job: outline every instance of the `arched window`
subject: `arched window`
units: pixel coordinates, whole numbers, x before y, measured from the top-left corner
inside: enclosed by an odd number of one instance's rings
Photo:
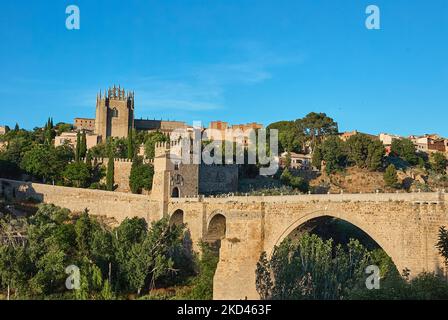
[[[115,108],[113,108],[112,111],[112,117],[118,117],[118,110]]]

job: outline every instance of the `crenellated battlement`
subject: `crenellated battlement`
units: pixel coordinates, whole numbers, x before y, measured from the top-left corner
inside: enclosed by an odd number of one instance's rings
[[[117,163],[133,163],[133,161],[132,159],[124,158],[114,158],[114,162]],[[109,158],[105,157],[107,158],[91,158],[92,162],[97,163],[107,163],[109,159]],[[144,164],[152,164],[154,163],[154,159],[152,159],[144,158],[143,161]],[[80,158],[81,163],[82,162],[86,162],[88,160],[85,158]]]

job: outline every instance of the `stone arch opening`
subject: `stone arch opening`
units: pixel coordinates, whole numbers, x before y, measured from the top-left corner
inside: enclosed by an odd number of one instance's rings
[[[221,240],[225,238],[226,236],[226,218],[223,214],[219,213],[215,215],[214,215],[210,221],[208,225],[207,232],[205,239],[205,241],[211,244],[216,245],[219,249],[221,241]]]
[[[183,224],[184,224],[184,211],[180,209],[178,209],[171,215],[169,223],[171,227],[173,225],[179,226]]]
[[[180,196],[180,191],[178,187],[174,187],[172,191],[171,197],[174,198],[179,198]]]
[[[389,258],[395,268],[394,272],[402,271],[399,257],[393,254],[396,252],[392,249],[390,241],[383,239],[370,229],[370,227],[352,219],[344,219],[344,216],[338,215],[333,215],[321,212],[314,212],[297,220],[288,227],[277,240],[274,247],[279,245],[287,238],[301,237],[299,236],[306,232],[317,235],[326,240],[332,238],[335,243],[345,244],[349,242],[350,238],[358,239],[363,246],[370,250],[378,249],[382,249]],[[273,249],[272,247],[269,256],[272,256]]]
[[[302,224],[292,231],[287,237],[289,238],[298,237],[305,232],[318,235],[320,237],[324,240],[328,240],[331,238],[337,244],[345,244],[349,243],[350,239],[358,239],[364,246],[370,250],[376,249],[381,247],[374,239],[364,231],[355,225],[345,220],[328,216],[323,216],[311,219]]]

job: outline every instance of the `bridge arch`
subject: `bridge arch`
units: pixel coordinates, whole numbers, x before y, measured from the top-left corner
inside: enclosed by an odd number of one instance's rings
[[[213,213],[212,214],[208,220],[207,225],[206,235],[205,238],[207,242],[215,242],[220,241],[226,237],[227,225],[227,220],[225,215],[220,211],[217,211]]]
[[[173,225],[180,225],[184,224],[184,211],[181,209],[176,209],[172,214],[169,221],[170,226]]]
[[[391,259],[400,272],[405,266],[401,262],[401,258],[398,253],[393,247],[393,243],[382,234],[380,234],[380,230],[376,230],[375,227],[356,217],[357,215],[338,212],[335,213],[327,210],[318,210],[300,216],[299,218],[294,220],[282,233],[275,238],[276,240],[272,247],[267,248],[266,253],[267,251],[269,257],[271,257],[275,247],[281,244],[283,240],[293,233],[296,230],[310,221],[326,217],[335,218],[349,223],[358,228],[365,233],[382,248]]]

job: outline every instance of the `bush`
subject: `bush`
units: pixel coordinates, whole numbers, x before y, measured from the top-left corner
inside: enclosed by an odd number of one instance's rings
[[[387,187],[395,188],[399,188],[397,172],[395,166],[392,164],[390,164],[386,169],[383,176],[384,180],[385,183]]]

